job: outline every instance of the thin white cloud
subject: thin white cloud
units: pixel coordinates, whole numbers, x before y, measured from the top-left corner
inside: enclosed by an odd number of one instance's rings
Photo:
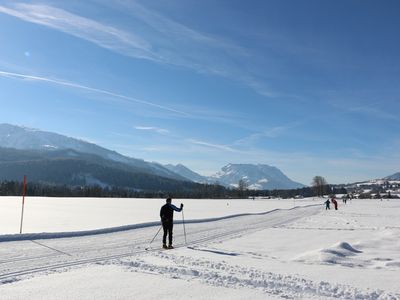
[[[235,145],[244,145],[248,146],[253,144],[255,142],[263,138],[275,138],[280,136],[285,133],[289,130],[294,128],[300,125],[300,121],[295,123],[289,124],[287,125],[277,126],[270,128],[266,129],[262,131],[251,134],[234,142]]]
[[[243,67],[243,63],[248,62],[250,57],[254,58],[254,54],[249,52],[249,50],[231,41],[227,40],[220,36],[213,36],[193,29],[169,18],[136,2],[130,1],[119,1],[127,10],[129,14],[149,25],[153,29],[153,33],[150,38],[152,44],[160,46],[156,48],[161,48],[160,56],[169,63],[187,67],[194,69],[202,73],[208,73],[238,81],[252,89],[259,94],[271,98],[280,97],[281,95],[273,91],[264,81],[257,78],[257,76],[251,73],[248,68]]]
[[[361,113],[366,114],[384,119],[391,120],[399,121],[400,117],[396,114],[389,113],[382,110],[378,108],[366,105],[366,106],[351,107],[347,108],[347,111],[350,112]]]
[[[236,152],[236,150],[226,145],[215,144],[202,141],[194,139],[187,139],[187,141],[193,144],[194,144],[207,147],[210,148],[232,152]]]
[[[111,25],[106,25],[91,19],[74,14],[65,10],[48,5],[40,4],[14,3],[10,6],[0,6],[0,12],[19,18],[25,21],[46,26],[94,43],[99,46],[128,56],[194,68],[203,71],[222,74],[226,73],[217,65],[204,64],[202,51],[209,51],[213,48],[223,49],[227,52],[245,53],[244,49],[224,41],[220,38],[213,38],[173,21],[145,8],[137,3],[131,2],[129,6],[129,11],[133,17],[148,25],[136,34],[130,31],[123,30]],[[181,52],[179,48],[184,48]],[[193,53],[196,48],[197,52]]]
[[[374,117],[389,120],[399,121],[400,119],[399,115],[395,113],[385,111],[384,109],[391,106],[387,105],[385,101],[382,100],[378,101],[368,102],[363,97],[360,101],[361,96],[355,95],[351,100],[347,95],[340,99],[334,98],[330,99],[327,103],[333,107],[340,110],[344,113],[348,114],[349,113],[365,114]]]
[[[148,131],[152,131],[156,132],[160,134],[168,134],[169,132],[169,130],[157,127],[149,126],[135,126],[135,129],[140,130]]]
[[[16,17],[24,21],[42,25],[91,42],[101,47],[120,54],[140,59],[144,59],[159,63],[175,65],[193,69],[201,73],[206,73],[228,78],[244,84],[259,94],[268,97],[277,97],[282,96],[272,91],[268,85],[256,75],[251,72],[252,68],[244,66],[248,63],[251,56],[245,48],[219,36],[213,36],[197,31],[162,15],[135,2],[119,2],[123,7],[123,13],[128,13],[138,24],[128,31],[113,25],[104,24],[92,19],[75,14],[53,6],[42,4],[14,3],[0,6],[0,12]]]
[[[142,104],[175,113],[180,115],[189,116],[189,114],[185,112],[177,110],[151,102],[139,99],[121,94],[101,89],[91,87],[75,83],[62,80],[54,79],[43,77],[24,74],[10,72],[4,71],[0,71],[0,76],[10,78],[16,79],[29,80],[43,82],[69,87],[71,88],[84,90],[92,92],[107,95],[116,98],[121,99],[127,102],[134,102]]]
[[[233,52],[240,55],[248,56],[247,50],[221,37],[216,37],[195,30],[191,28],[166,17],[141,5],[138,2],[131,1],[123,3],[127,7],[130,14],[141,20],[150,26],[155,30],[162,33],[176,41],[177,40],[189,41],[195,43],[205,44],[211,47],[218,48],[230,53]]]
[[[46,26],[94,43],[101,47],[126,55],[141,58],[153,60],[159,60],[151,49],[151,45],[144,39],[132,33],[129,33],[112,26],[106,25],[93,20],[79,16],[58,8],[46,5],[39,4],[13,3],[10,7],[4,6],[0,6],[0,12],[19,18],[25,21]]]

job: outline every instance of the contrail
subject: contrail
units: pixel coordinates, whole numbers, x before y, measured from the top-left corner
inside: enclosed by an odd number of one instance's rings
[[[16,73],[4,71],[0,71],[0,76],[7,77],[11,77],[21,79],[27,79],[55,84],[89,91],[103,94],[122,99],[138,103],[143,104],[161,109],[182,115],[186,116],[190,116],[188,113],[164,106],[158,104],[143,100],[128,96],[101,89],[91,87],[71,82],[61,80],[57,80],[44,77]]]

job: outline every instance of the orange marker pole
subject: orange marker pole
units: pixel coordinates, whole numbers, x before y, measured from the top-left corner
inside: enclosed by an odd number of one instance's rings
[[[23,219],[24,213],[24,207],[26,191],[26,175],[24,175],[23,190],[22,207],[21,216],[20,231],[20,235],[22,232]]]

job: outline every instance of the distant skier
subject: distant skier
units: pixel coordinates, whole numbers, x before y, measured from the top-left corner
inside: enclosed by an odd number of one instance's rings
[[[335,198],[332,198],[331,201],[334,205],[335,210],[338,210],[338,203]]]
[[[175,205],[171,204],[172,200],[171,198],[167,198],[166,200],[166,204],[161,207],[160,214],[162,224],[163,228],[163,248],[166,249],[173,249],[172,243],[173,239],[173,215],[174,211],[181,212],[183,208],[183,204],[181,202],[180,208],[176,207]],[[166,240],[168,234],[169,245],[167,247]]]
[[[328,198],[324,203],[326,206],[326,210],[328,210],[329,209],[330,211],[330,201]]]

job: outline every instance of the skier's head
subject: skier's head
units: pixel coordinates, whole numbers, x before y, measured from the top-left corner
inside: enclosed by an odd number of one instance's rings
[[[169,196],[166,200],[166,203],[171,203],[172,200]]]

